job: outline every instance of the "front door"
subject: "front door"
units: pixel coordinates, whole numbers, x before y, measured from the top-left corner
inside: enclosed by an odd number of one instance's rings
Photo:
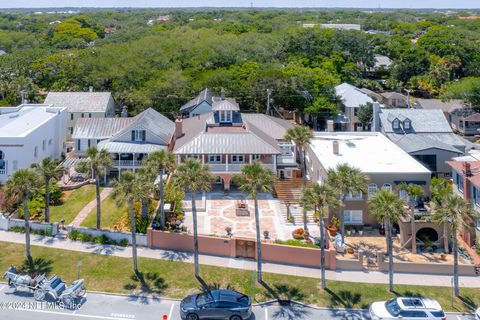
[[[255,259],[255,241],[251,240],[245,240],[237,239],[236,242],[236,257],[246,258],[251,259]]]

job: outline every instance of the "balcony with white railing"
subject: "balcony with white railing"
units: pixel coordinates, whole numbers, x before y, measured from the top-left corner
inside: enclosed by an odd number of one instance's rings
[[[277,164],[280,165],[296,165],[296,159],[293,154],[291,155],[281,155],[277,156]]]
[[[139,160],[115,160],[114,159],[113,164],[115,167],[139,167],[143,166],[143,162]]]
[[[240,173],[243,167],[248,164],[244,163],[240,164],[236,163],[208,163],[211,172],[214,173]],[[261,163],[262,165],[263,166],[273,171],[275,171],[275,164],[269,164]]]

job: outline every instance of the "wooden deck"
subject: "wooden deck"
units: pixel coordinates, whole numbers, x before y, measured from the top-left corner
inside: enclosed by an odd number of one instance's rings
[[[286,205],[295,204],[300,204],[301,194],[303,187],[303,178],[295,178],[293,179],[278,180],[275,184],[274,188],[278,198],[281,201]],[[311,183],[307,181],[307,186],[311,185]]]

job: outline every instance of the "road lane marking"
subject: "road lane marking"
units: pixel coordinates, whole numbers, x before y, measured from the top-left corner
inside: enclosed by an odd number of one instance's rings
[[[0,286],[0,291],[1,291],[6,288],[6,286],[2,286],[1,288]]]
[[[171,320],[172,319],[172,315],[174,307],[174,304],[172,304],[170,308],[168,316],[168,320]]]
[[[461,317],[457,315],[457,317],[456,315],[457,320],[462,320],[462,318]]]
[[[110,316],[113,317],[125,319],[135,319],[135,315],[129,314],[123,314],[111,313]]]
[[[265,320],[268,320],[268,308],[265,308]]]
[[[124,320],[124,318],[118,318],[106,316],[93,315],[83,314],[77,314],[61,312],[60,312],[41,310],[29,309],[20,308],[16,309],[12,309],[12,311],[20,311],[33,312],[40,313],[57,315],[75,317],[90,318],[95,319],[116,320]]]

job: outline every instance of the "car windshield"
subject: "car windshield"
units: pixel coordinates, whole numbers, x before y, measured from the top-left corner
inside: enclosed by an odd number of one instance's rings
[[[238,302],[243,306],[247,306],[249,303],[249,297],[245,295],[243,295],[238,298],[237,299]]]
[[[211,295],[206,293],[202,293],[197,296],[196,302],[197,306],[201,306],[213,301],[212,297]]]
[[[389,313],[394,316],[398,316],[402,310],[401,309],[396,300],[397,299],[391,299],[385,303],[386,308]]]

